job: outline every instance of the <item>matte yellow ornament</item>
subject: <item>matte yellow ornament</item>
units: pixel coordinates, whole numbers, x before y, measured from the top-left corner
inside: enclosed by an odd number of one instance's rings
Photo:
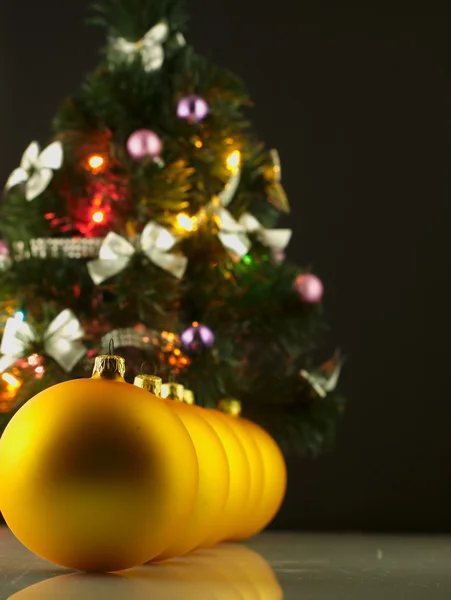
[[[287,470],[284,457],[278,445],[275,441],[266,431],[256,424],[246,419],[245,421],[259,448],[262,455],[265,470],[264,473],[264,486],[261,503],[255,512],[254,526],[248,535],[255,535],[267,527],[277,514],[282,504],[285,497],[287,485]]]
[[[198,547],[207,539],[218,522],[222,519],[222,515],[229,491],[229,466],[226,454],[218,435],[202,416],[201,410],[195,406],[190,406],[184,402],[184,386],[174,383],[163,384],[161,394],[165,402],[180,419],[190,435],[196,450],[199,468],[199,482],[197,498],[188,522],[169,546],[154,559],[160,561],[186,554]],[[148,389],[156,394],[160,386],[157,376],[140,375],[135,380],[136,384]]]
[[[264,468],[262,455],[255,439],[249,430],[245,421],[240,418],[241,406],[239,402],[235,400],[224,400],[219,403],[218,407],[227,417],[230,425],[240,441],[245,451],[250,467],[249,494],[246,504],[242,508],[243,519],[241,519],[237,526],[226,539],[230,541],[248,538],[253,534],[255,525],[255,513],[259,506],[263,502],[264,478]]]
[[[201,409],[204,417],[213,428],[221,440],[228,459],[230,475],[230,484],[228,498],[221,517],[211,534],[201,546],[205,547],[212,546],[218,542],[227,539],[244,524],[246,518],[243,509],[247,504],[250,491],[250,466],[242,444],[230,425],[227,416],[219,411],[211,409]]]
[[[69,568],[88,571],[116,571],[144,563],[156,556],[185,525],[191,512],[197,493],[198,470],[196,453],[186,429],[173,412],[158,398],[123,381],[124,361],[119,357],[105,356],[97,358],[93,378],[65,382],[45,390],[26,403],[11,420],[0,441],[0,508],[9,527],[22,543],[41,557]]]
[[[260,501],[255,504],[253,512],[249,516],[241,535],[237,536],[236,539],[242,539],[255,535],[264,529],[273,520],[280,508],[285,496],[287,483],[287,475],[286,464],[282,452],[273,438],[263,429],[252,421],[240,417],[241,405],[238,400],[225,400],[220,403],[221,409],[233,416],[247,431],[254,440],[259,450],[263,465],[263,487]]]

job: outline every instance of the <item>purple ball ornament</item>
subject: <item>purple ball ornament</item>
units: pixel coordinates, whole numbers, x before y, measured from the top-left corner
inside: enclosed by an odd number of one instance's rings
[[[149,156],[155,159],[159,157],[162,151],[163,145],[161,140],[155,132],[145,129],[140,129],[131,134],[127,141],[127,149],[131,157],[136,160],[140,160],[148,156]]]
[[[205,325],[195,322],[183,332],[180,337],[183,347],[188,351],[196,352],[204,348],[211,348],[214,343],[215,337],[211,329]]]
[[[302,302],[314,304],[319,303],[322,299],[324,291],[324,286],[320,279],[316,276],[312,274],[301,274],[295,279],[294,286],[299,295]]]
[[[191,123],[197,123],[204,119],[209,114],[209,107],[206,101],[201,96],[195,95],[184,96],[179,102],[177,109],[177,117],[188,120]]]

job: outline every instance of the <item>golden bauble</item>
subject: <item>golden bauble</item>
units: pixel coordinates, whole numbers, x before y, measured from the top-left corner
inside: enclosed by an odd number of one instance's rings
[[[211,546],[218,542],[230,538],[239,528],[245,524],[246,515],[243,509],[247,506],[250,490],[250,466],[242,444],[228,421],[227,416],[216,410],[210,409],[201,409],[204,417],[213,428],[219,437],[225,450],[229,464],[230,478],[229,494],[221,517],[209,536],[201,546],[206,547]]]
[[[241,402],[233,398],[220,400],[218,405],[221,411],[232,425],[235,432],[240,438],[249,460],[251,477],[251,484],[247,516],[246,520],[229,540],[240,540],[253,536],[262,530],[270,523],[277,513],[285,497],[287,482],[287,473],[285,461],[282,452],[273,438],[263,429],[250,420],[241,418]],[[249,437],[252,443],[249,445]],[[260,494],[256,493],[260,489]]]
[[[177,538],[155,560],[161,560],[184,555],[198,547],[207,539],[223,517],[223,511],[228,497],[230,476],[228,460],[223,446],[217,434],[204,418],[202,409],[174,400],[164,400],[181,420],[191,437],[197,453],[199,469],[199,481],[198,494],[188,523],[178,534]]]
[[[256,443],[261,455],[264,469],[263,476],[263,488],[260,502],[256,504],[253,514],[249,518],[246,528],[246,538],[258,533],[267,527],[277,514],[285,497],[287,484],[287,471],[284,457],[278,445],[272,437],[263,429],[258,425],[251,421],[246,419],[240,419],[241,422],[252,436]]]
[[[164,402],[145,391],[122,382],[102,379],[85,379],[66,382],[43,391],[24,405],[11,420],[0,441],[0,509],[10,529],[25,546],[45,559],[69,568],[90,571],[116,571],[144,563],[159,554],[186,525],[197,495],[198,473],[196,452],[185,427]]]
[[[242,517],[234,529],[226,539],[230,541],[244,539],[253,535],[256,521],[256,509],[263,500],[264,484],[264,467],[262,455],[255,439],[248,427],[246,421],[237,416],[225,415],[230,426],[240,441],[245,451],[250,467],[249,490],[248,498],[242,509]]]

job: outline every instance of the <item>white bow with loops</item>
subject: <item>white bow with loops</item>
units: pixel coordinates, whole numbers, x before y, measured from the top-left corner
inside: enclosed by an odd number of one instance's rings
[[[249,213],[244,213],[239,220],[239,225],[248,233],[254,234],[263,245],[274,251],[281,250],[285,250],[291,239],[292,235],[292,230],[288,229],[265,229],[262,225],[254,216]]]
[[[166,22],[162,21],[154,26],[145,34],[143,38],[136,42],[131,42],[122,37],[115,38],[110,45],[110,57],[115,62],[115,58],[125,58],[127,62],[131,62],[138,54],[141,56],[143,67],[146,72],[150,72],[158,70],[162,67],[164,60],[164,56],[163,43],[167,40],[169,33],[169,28]],[[176,37],[180,44],[183,38]]]
[[[262,244],[273,250],[284,250],[290,241],[293,231],[289,229],[266,229],[251,213],[244,213],[238,222],[226,208],[231,202],[237,190],[241,176],[241,169],[238,168],[232,175],[221,193],[205,206],[203,210],[206,216],[214,218],[219,228],[218,237],[225,248],[232,254],[241,258],[248,253],[252,245],[247,234],[254,234]],[[198,220],[202,221],[202,215],[199,213]]]
[[[171,273],[178,278],[182,278],[186,270],[188,261],[185,256],[169,253],[178,240],[166,229],[152,220],[146,226],[141,234],[137,248],[125,238],[113,232],[109,233],[105,238],[100,248],[98,259],[89,262],[87,266],[90,275],[95,284],[99,284],[125,269],[136,252],[140,251],[148,257],[154,264]]]
[[[86,349],[79,340],[84,334],[80,322],[71,310],[65,308],[50,324],[42,337],[44,353],[54,359],[66,372],[70,372],[79,361],[86,354]],[[39,339],[36,329],[26,322],[13,318],[9,318],[6,323],[0,349],[3,355],[0,359],[0,372],[4,371],[18,360],[27,356],[30,352],[31,345]]]
[[[28,147],[23,154],[19,168],[17,168],[12,172],[7,181],[5,187],[7,191],[17,185],[25,182],[25,196],[29,202],[39,196],[48,186],[53,176],[53,172],[61,167],[63,159],[63,151],[61,142],[57,141],[49,145],[41,153],[38,142],[34,141]]]
[[[196,216],[197,223],[201,223],[208,219],[214,219],[219,229],[218,238],[226,249],[232,254],[242,257],[249,251],[251,244],[244,231],[242,226],[236,221],[226,207],[230,204],[234,197],[238,188],[241,178],[241,170],[238,166],[232,174],[221,192],[205,205]]]

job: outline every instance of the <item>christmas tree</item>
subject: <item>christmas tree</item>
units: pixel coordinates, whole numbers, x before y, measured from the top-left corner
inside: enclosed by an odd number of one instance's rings
[[[33,141],[7,182],[1,210],[1,292],[3,334],[0,361],[3,426],[20,406],[38,391],[61,381],[91,375],[93,356],[112,345],[126,357],[131,380],[144,363],[165,379],[174,378],[193,392],[198,404],[214,407],[225,398],[239,398],[245,415],[267,427],[283,444],[316,450],[331,437],[343,401],[335,390],[342,363],[339,353],[318,368],[318,349],[323,337],[322,282],[312,273],[289,263],[284,257],[292,232],[275,226],[280,215],[291,210],[282,186],[279,154],[259,142],[246,117],[250,101],[240,78],[196,53],[185,39],[186,16],[182,0],[104,0],[95,6],[92,21],[106,30],[106,41],[101,63],[75,94],[65,101],[53,120],[54,137],[43,150]]]

